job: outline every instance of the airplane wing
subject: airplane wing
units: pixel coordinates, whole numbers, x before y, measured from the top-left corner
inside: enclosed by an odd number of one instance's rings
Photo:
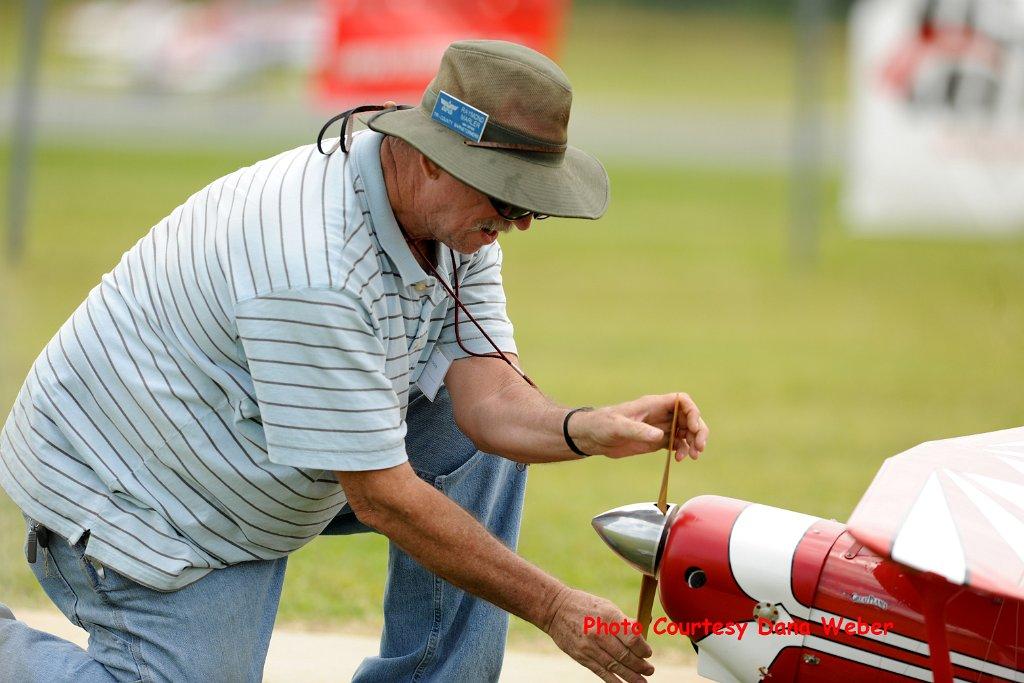
[[[1024,600],[1024,427],[924,443],[886,460],[851,516],[847,526],[853,537],[870,549],[906,566],[943,576],[946,580],[1017,600]]]

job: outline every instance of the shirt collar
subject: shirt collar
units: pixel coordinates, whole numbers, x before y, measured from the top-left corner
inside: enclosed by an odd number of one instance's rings
[[[417,261],[404,237],[395,217],[388,198],[380,158],[381,144],[384,138],[382,134],[372,131],[368,131],[356,136],[351,151],[352,160],[355,162],[358,176],[362,179],[364,201],[369,212],[373,227],[382,248],[397,268],[403,284],[407,287],[426,281],[432,282],[433,278],[429,277]]]

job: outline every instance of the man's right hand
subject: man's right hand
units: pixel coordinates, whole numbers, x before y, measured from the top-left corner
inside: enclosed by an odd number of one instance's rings
[[[598,677],[610,683],[625,681],[632,683],[645,683],[645,677],[654,673],[654,667],[645,660],[653,654],[651,649],[642,636],[620,630],[618,635],[591,633],[584,633],[584,618],[589,617],[598,618],[606,624],[621,623],[628,618],[611,601],[565,586],[552,604],[551,617],[543,628],[559,647],[575,660],[595,673]]]
[[[648,395],[629,402],[574,414],[569,424],[569,432],[575,443],[587,454],[618,458],[647,453],[669,447],[669,435],[677,402],[680,406],[674,442],[678,447],[675,459],[680,460],[686,455],[696,460],[706,447],[709,431],[695,402],[686,392],[657,395]]]

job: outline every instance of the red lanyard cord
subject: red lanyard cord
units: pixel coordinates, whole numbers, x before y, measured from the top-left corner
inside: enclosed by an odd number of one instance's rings
[[[459,284],[457,270],[458,266],[453,249],[448,247],[453,269],[452,274],[453,287],[449,286],[431,262],[423,253],[418,244],[411,240],[407,240],[422,258],[430,272],[452,298],[456,304],[454,321],[456,341],[461,350],[473,357],[496,358],[503,360],[522,378],[532,387],[538,388],[536,384],[518,367],[507,356],[497,345],[468,309],[458,296]],[[476,353],[467,348],[461,340],[459,314],[460,308],[495,351],[497,355],[486,353]]]

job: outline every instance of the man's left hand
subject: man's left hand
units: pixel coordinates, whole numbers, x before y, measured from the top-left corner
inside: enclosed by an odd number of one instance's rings
[[[569,434],[579,448],[589,455],[604,455],[617,458],[652,452],[669,446],[669,433],[677,400],[680,406],[673,443],[676,449],[676,459],[681,460],[685,455],[696,460],[706,447],[709,431],[695,402],[685,393],[644,396],[635,400],[586,412],[579,412],[570,417]]]

